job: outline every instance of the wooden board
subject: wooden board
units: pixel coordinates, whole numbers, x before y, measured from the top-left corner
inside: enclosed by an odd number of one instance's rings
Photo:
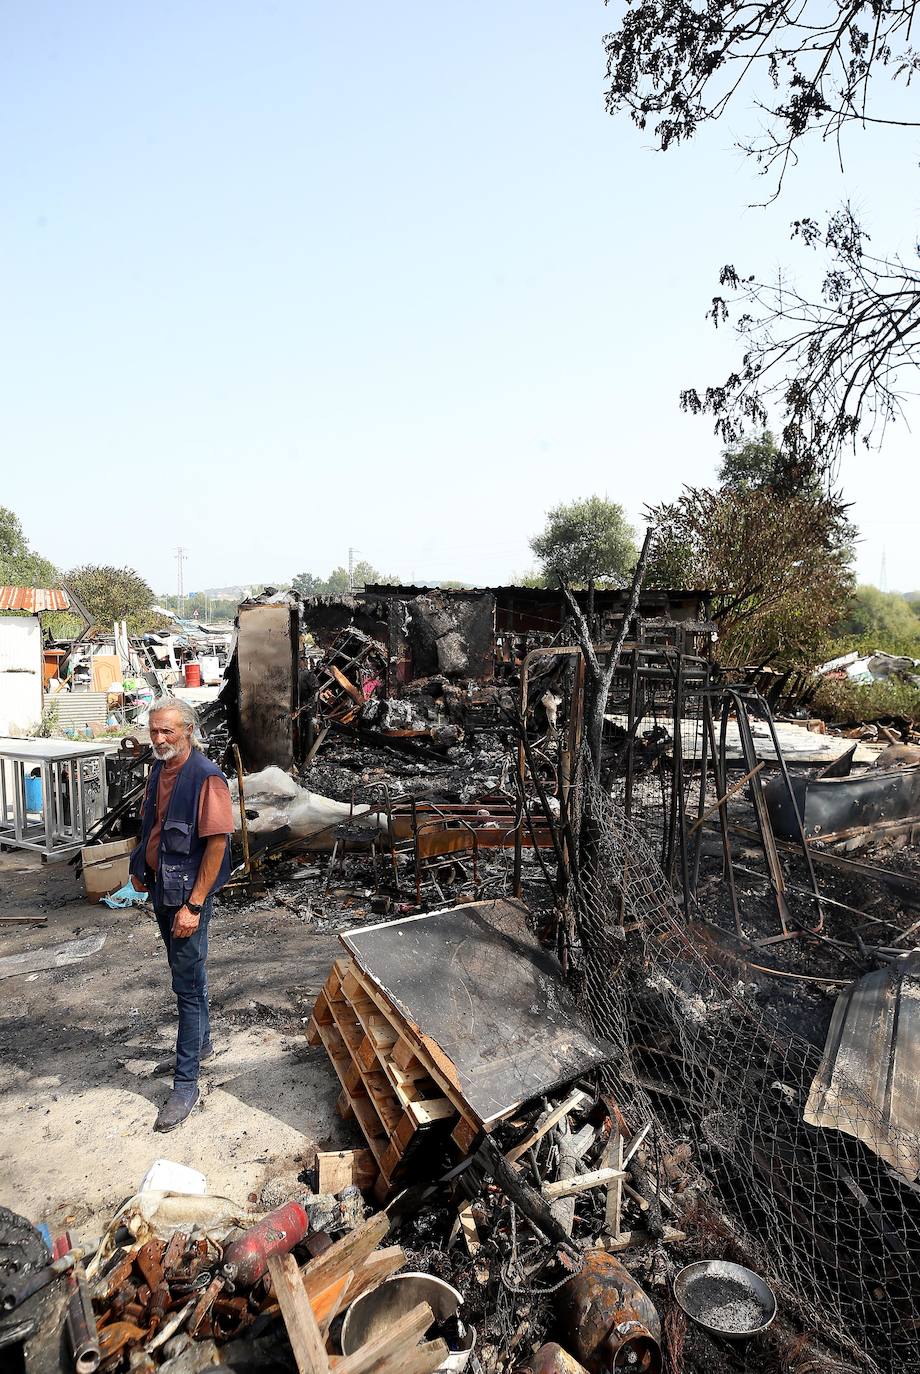
[[[451,1100],[465,1104],[464,1115],[487,1127],[523,1103],[575,1078],[613,1056],[615,1048],[587,1031],[562,980],[557,962],[541,948],[526,926],[526,909],[521,902],[502,900],[475,903],[364,928],[340,937],[364,975],[404,1020],[408,1040],[415,1042],[437,1071],[437,1079]]]
[[[302,1283],[297,1263],[291,1254],[272,1256],[268,1258],[268,1269],[293,1351],[299,1374],[324,1374],[329,1368],[324,1341]]]
[[[372,1188],[378,1172],[373,1156],[369,1150],[343,1150],[339,1151],[318,1151],[316,1157],[317,1179],[317,1192],[336,1195],[346,1187],[354,1185],[363,1191]]]

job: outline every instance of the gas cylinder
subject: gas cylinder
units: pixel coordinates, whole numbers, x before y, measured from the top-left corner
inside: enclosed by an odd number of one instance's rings
[[[662,1365],[660,1320],[654,1305],[615,1256],[596,1248],[586,1253],[582,1270],[564,1285],[557,1297],[557,1310],[570,1347],[590,1374],[625,1374],[660,1374]]]
[[[224,1253],[221,1272],[226,1279],[243,1288],[251,1287],[267,1272],[267,1261],[272,1256],[289,1253],[308,1233],[309,1220],[303,1208],[297,1202],[290,1202],[273,1211],[228,1246]]]
[[[515,1374],[587,1374],[583,1366],[555,1342],[544,1345],[531,1356],[526,1366],[518,1370]]]

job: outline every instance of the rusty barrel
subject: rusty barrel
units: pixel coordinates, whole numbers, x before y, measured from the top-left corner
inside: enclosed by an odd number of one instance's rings
[[[557,1310],[568,1346],[590,1374],[631,1371],[635,1374],[660,1374],[662,1365],[660,1319],[652,1302],[616,1257],[597,1248],[586,1253],[582,1270],[563,1286],[557,1298]]]

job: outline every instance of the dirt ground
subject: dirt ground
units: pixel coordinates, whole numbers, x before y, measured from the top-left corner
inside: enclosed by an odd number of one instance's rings
[[[97,954],[65,966],[0,978],[0,1202],[32,1220],[90,1235],[102,1231],[116,1205],[134,1192],[152,1161],[165,1157],[204,1172],[210,1192],[234,1198],[243,1208],[274,1205],[312,1160],[316,1146],[338,1148],[362,1143],[334,1112],[339,1086],[322,1050],[308,1048],[303,1034],[314,997],[340,947],[334,935],[317,931],[290,910],[265,903],[265,910],[218,905],[211,927],[209,966],[213,1034],[218,1053],[202,1075],[202,1107],[174,1133],[155,1134],[151,1125],[172,1081],[152,1072],[174,1050],[175,1008],[165,956],[153,918],[142,907],[119,911],[85,901],[80,880],[66,861],[43,865],[36,854],[0,852],[0,915],[46,915],[47,927],[0,923],[0,958],[105,933],[105,944]]]

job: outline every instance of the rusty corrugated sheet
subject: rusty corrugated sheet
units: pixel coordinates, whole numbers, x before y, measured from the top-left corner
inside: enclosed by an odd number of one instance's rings
[[[12,586],[0,586],[0,611],[22,611],[34,613],[45,611],[59,611],[69,609],[71,604],[67,593],[61,589],[46,589]]]
[[[898,967],[869,973],[856,981],[838,999],[828,1032],[822,1063],[812,1083],[803,1119],[811,1125],[839,1130],[861,1141],[911,1183],[920,1176],[920,954],[914,953]]]

